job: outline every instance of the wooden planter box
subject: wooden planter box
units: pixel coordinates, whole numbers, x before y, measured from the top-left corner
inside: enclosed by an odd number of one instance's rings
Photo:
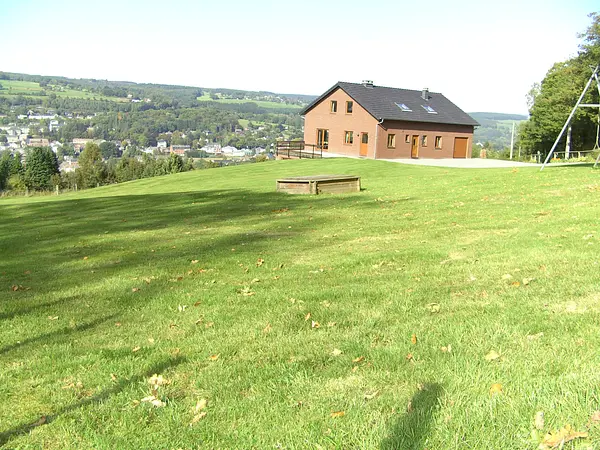
[[[277,180],[277,191],[292,194],[312,194],[335,193],[339,193],[360,192],[360,177],[356,176],[342,175],[318,175],[314,176],[290,177]]]

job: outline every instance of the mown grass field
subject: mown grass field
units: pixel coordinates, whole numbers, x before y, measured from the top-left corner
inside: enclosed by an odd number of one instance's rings
[[[9,448],[186,448],[537,449],[547,433],[569,425],[583,435],[564,444],[565,449],[599,448],[600,330],[600,172],[586,166],[534,169],[455,170],[355,160],[273,162],[184,173],[58,196],[0,200],[0,445]],[[359,174],[365,190],[348,195],[290,196],[273,192],[277,177],[323,173]]]
[[[204,94],[203,96],[197,97],[197,100],[203,102],[212,102],[232,104],[255,103],[259,107],[270,109],[292,109],[297,110],[301,109],[301,106],[292,104],[288,104],[277,102],[258,100],[232,99],[225,99],[221,98],[217,100],[212,99],[209,94]]]
[[[127,99],[112,97],[108,97],[101,94],[72,89],[54,90],[50,87],[46,88],[41,87],[39,83],[33,82],[13,80],[0,80],[0,85],[3,89],[0,89],[0,96],[31,96],[40,97],[40,94],[45,90],[47,94],[53,93],[58,97],[89,99],[116,101],[127,101]]]

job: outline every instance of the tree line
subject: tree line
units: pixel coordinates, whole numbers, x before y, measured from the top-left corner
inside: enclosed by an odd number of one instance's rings
[[[193,169],[192,159],[184,159],[175,154],[171,154],[166,158],[158,158],[145,154],[139,159],[134,157],[112,158],[107,161],[103,160],[102,153],[99,145],[89,142],[81,153],[78,161],[79,167],[72,172],[60,172],[58,159],[55,153],[49,147],[36,147],[29,149],[26,153],[24,162],[20,153],[3,152],[0,158],[0,191],[6,192],[49,191],[59,187],[59,189],[81,189],[92,188],[103,185],[133,180],[188,171]]]
[[[522,123],[520,131],[520,141],[523,148],[530,154],[539,152],[545,156],[549,152],[560,131],[582,92],[592,72],[593,68],[600,63],[600,13],[593,13],[589,15],[591,23],[584,33],[579,35],[581,42],[577,55],[565,61],[555,63],[540,84],[535,83],[528,95],[528,102],[530,117],[528,121]],[[595,147],[596,141],[596,130],[599,112],[597,108],[578,108],[572,121],[572,150],[589,150]],[[588,90],[583,102],[590,104],[600,104],[600,96],[596,88]]]

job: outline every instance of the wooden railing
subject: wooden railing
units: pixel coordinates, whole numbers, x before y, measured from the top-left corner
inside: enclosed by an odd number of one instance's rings
[[[276,146],[276,155],[282,157],[304,159],[309,159],[322,158],[323,145],[306,144],[304,141],[277,141]]]

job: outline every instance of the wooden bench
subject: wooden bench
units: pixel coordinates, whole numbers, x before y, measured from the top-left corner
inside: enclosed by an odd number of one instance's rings
[[[310,194],[341,193],[360,192],[360,177],[352,175],[317,175],[315,176],[306,176],[282,178],[277,180],[276,186],[278,192],[283,192],[291,194]]]

